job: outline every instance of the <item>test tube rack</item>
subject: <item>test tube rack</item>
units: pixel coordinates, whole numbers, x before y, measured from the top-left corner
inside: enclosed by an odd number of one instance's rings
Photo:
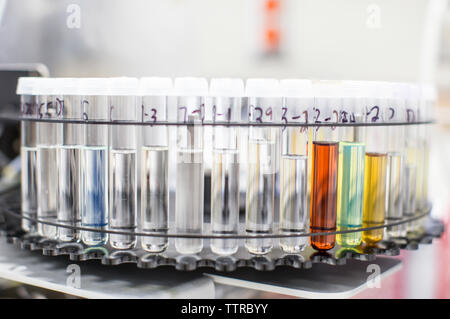
[[[257,80],[248,82],[244,99],[241,91],[238,95],[232,94],[233,99],[237,96],[238,105],[246,99],[249,113],[248,120],[242,121],[232,119],[231,112],[231,107],[223,114],[228,114],[228,121],[216,121],[217,106],[233,104],[235,100],[217,101],[212,109],[214,120],[204,118],[205,104],[203,100],[207,93],[207,82],[203,79],[199,81],[187,81],[185,89],[195,89],[196,93],[179,90],[175,97],[190,106],[192,110],[182,104],[178,108],[177,121],[166,119],[159,121],[144,120],[145,113],[142,109],[142,120],[135,115],[128,117],[130,109],[135,111],[139,108],[134,89],[136,81],[132,80],[133,89],[125,94],[122,87],[112,87],[108,94],[101,93],[105,115],[100,118],[87,116],[87,113],[79,114],[68,114],[64,117],[50,115],[56,112],[56,115],[62,113],[64,101],[56,98],[55,102],[23,102],[21,106],[32,105],[47,105],[50,110],[47,117],[39,108],[39,114],[28,116],[25,108],[20,116],[16,114],[10,115],[6,114],[0,115],[0,120],[7,121],[20,121],[24,124],[37,123],[44,133],[37,136],[45,138],[37,149],[48,151],[56,146],[57,142],[46,139],[57,136],[56,131],[46,129],[59,127],[68,129],[65,136],[70,138],[66,141],[72,149],[81,145],[87,148],[102,146],[101,153],[109,152],[109,156],[116,156],[118,160],[123,160],[122,156],[130,156],[131,166],[127,166],[132,173],[127,174],[128,169],[117,169],[118,165],[112,165],[109,173],[95,167],[89,171],[85,170],[85,175],[89,176],[102,173],[101,180],[104,184],[101,193],[87,198],[95,199],[101,195],[101,209],[97,209],[92,204],[83,206],[83,211],[93,216],[97,214],[102,218],[101,222],[90,220],[81,224],[96,226],[78,226],[79,221],[74,217],[86,215],[72,203],[69,209],[53,208],[53,202],[49,200],[47,204],[52,207],[44,210],[37,208],[38,214],[44,212],[49,215],[41,216],[41,220],[27,215],[27,210],[21,211],[20,206],[20,191],[15,191],[1,196],[0,201],[1,206],[0,210],[5,220],[5,232],[9,242],[17,244],[22,248],[29,250],[37,250],[48,256],[68,255],[71,260],[80,261],[95,259],[106,265],[117,265],[123,263],[134,263],[141,268],[155,268],[161,266],[172,266],[179,270],[193,270],[204,267],[210,267],[220,271],[232,271],[240,267],[249,267],[259,270],[271,270],[279,266],[290,266],[296,268],[310,268],[315,263],[324,263],[334,265],[342,265],[349,259],[371,261],[378,255],[393,256],[398,255],[401,249],[418,249],[419,245],[432,243],[433,239],[441,236],[443,229],[443,224],[430,218],[431,205],[426,203],[426,196],[415,209],[414,205],[401,208],[386,208],[384,200],[375,200],[386,197],[383,191],[377,191],[385,188],[376,185],[385,185],[387,153],[400,157],[383,143],[379,145],[379,141],[384,139],[379,137],[380,131],[374,127],[405,127],[409,133],[418,133],[418,129],[432,122],[428,116],[421,118],[409,114],[415,114],[412,109],[404,109],[400,112],[386,104],[389,99],[385,97],[381,98],[376,90],[367,95],[367,103],[363,102],[359,93],[354,96],[354,103],[358,102],[358,110],[348,109],[340,110],[341,94],[335,85],[328,83],[322,84],[318,100],[314,95],[314,108],[310,109],[311,101],[305,104],[305,120],[301,122],[288,122],[286,116],[288,107],[281,108],[291,95],[279,95],[277,90],[268,94],[265,89],[272,89],[278,85],[276,80],[263,81]],[[218,194],[227,199],[224,207],[218,209],[222,212],[227,210],[228,205],[233,207],[233,231],[228,230],[228,224],[216,231],[212,228],[213,222],[206,220],[208,216],[213,215],[209,210],[208,202],[203,192],[203,184],[207,175],[203,165],[203,149],[207,150],[203,144],[203,127],[209,126],[218,129],[224,129],[243,128],[248,134],[247,146],[249,154],[263,154],[264,160],[258,158],[254,165],[252,159],[247,159],[247,174],[255,185],[247,188],[246,213],[246,221],[239,220],[240,214],[237,200],[229,200],[228,195]],[[136,223],[137,213],[141,205],[148,204],[147,200],[137,201],[139,191],[136,182],[135,158],[137,154],[137,141],[135,129],[140,126],[144,129],[153,128],[142,137],[158,137],[159,129],[177,128],[177,163],[181,168],[177,170],[177,181],[176,193],[181,195],[176,197],[176,205],[172,202],[168,203],[167,175],[164,179],[164,192],[158,192],[159,196],[164,193],[164,203],[148,209],[144,206],[143,211],[155,214],[154,218],[158,220],[160,212],[164,212],[164,225],[154,226],[153,221],[145,225]],[[376,157],[377,161],[370,162],[373,168],[369,176],[378,176],[378,171],[383,171],[382,177],[375,183],[374,190],[367,201],[373,204],[369,210],[373,213],[365,226],[360,215],[358,221],[353,222],[349,221],[343,222],[345,230],[336,229],[336,216],[330,218],[325,216],[336,214],[336,188],[338,167],[337,163],[344,162],[338,159],[338,146],[341,141],[336,133],[337,127],[346,128],[351,128],[355,130],[353,140],[360,143],[366,133],[362,130],[366,127],[371,127],[367,139],[371,149],[367,150],[357,144],[358,153],[372,157]],[[289,185],[301,188],[303,197],[297,195],[286,198],[281,195],[275,196],[277,163],[275,152],[279,155],[278,142],[280,135],[289,138],[288,134],[283,135],[284,129],[298,129],[303,134],[302,141],[307,142],[300,153],[297,149],[293,154],[298,155],[295,160],[300,164],[304,163],[309,152],[311,159],[324,159],[326,169],[316,169],[322,173],[314,178],[318,180],[331,179],[325,183],[335,190],[330,191],[320,183],[310,183],[320,189],[308,192],[308,186],[300,186],[290,180]],[[349,245],[353,248],[344,247],[334,243],[334,239],[327,240],[336,235],[359,232],[370,234],[372,230],[376,230],[372,238],[363,239],[364,244]],[[90,133],[97,138],[108,136],[110,130],[111,138],[104,138],[102,143],[84,144],[76,140],[77,132],[69,130],[75,125],[79,125],[90,129]],[[274,203],[281,198],[287,201],[283,207],[287,206],[294,219],[301,219],[303,227],[291,226],[292,220],[283,219],[286,223],[278,223],[275,217],[279,214],[281,219],[282,213],[277,214]],[[213,252],[212,246],[213,239],[220,239],[238,241],[238,245],[232,244],[238,251],[223,253]],[[300,238],[310,238],[310,244],[302,250],[297,247],[291,247],[282,249],[276,244],[284,238]],[[139,245],[145,245],[139,239],[167,238],[169,243],[168,247],[164,246],[164,251],[151,249],[144,249]],[[392,237],[397,235],[384,236],[384,240],[380,241],[384,230],[395,230],[398,225],[403,225],[410,231],[401,237]],[[23,231],[17,223],[24,220],[37,226],[38,236],[34,231],[29,234]],[[85,240],[79,241],[79,236],[84,234],[101,233],[102,241],[90,241],[87,245]],[[51,161],[42,155],[37,157],[42,171],[51,171]],[[43,82],[41,96],[52,96],[51,83]],[[302,177],[298,181],[307,183],[308,167],[296,166]],[[307,206],[309,195],[311,195],[311,211],[316,213],[312,214],[309,223],[310,233],[305,233],[308,222],[307,214],[309,210]],[[218,130],[217,135],[226,139],[221,141],[220,147],[222,151],[230,149],[223,131]],[[196,242],[188,247],[176,247],[177,239],[184,242]],[[379,102],[386,102],[383,109],[386,114],[386,119],[382,119],[379,115],[380,109]],[[414,194],[417,190],[415,181],[410,184],[406,181],[405,185],[414,185],[408,189],[408,194]],[[61,234],[54,235],[53,231],[68,230],[67,239],[61,239]],[[45,187],[36,188],[48,190],[56,188],[55,183],[51,183],[46,180]],[[414,97],[413,102],[417,102],[418,98],[407,90],[408,93],[402,102],[409,103],[410,95]],[[95,160],[90,159],[96,163],[106,163],[103,155],[96,155]],[[397,199],[407,198],[407,203],[417,203],[413,197],[399,195]],[[233,187],[234,197],[229,198],[237,198],[242,194],[237,187]],[[272,104],[276,105],[282,114],[274,115]],[[427,221],[426,226],[417,227],[416,220]],[[71,104],[79,106],[90,101],[81,102],[76,99]],[[71,175],[65,170],[57,173],[59,177]],[[236,163],[234,159],[219,163],[225,165]],[[126,195],[125,207],[118,209],[122,204],[122,195]],[[131,152],[125,147],[128,142],[133,144]],[[236,177],[234,165],[228,173]],[[296,113],[288,115],[297,120],[300,115]],[[393,188],[399,191],[400,186],[392,181]],[[416,135],[411,134],[411,141],[417,143]],[[152,140],[151,147],[162,147]],[[396,112],[404,115],[399,118],[393,118]],[[292,143],[283,142],[282,145],[290,148]],[[320,151],[314,148],[327,148],[321,153],[313,154]],[[396,139],[404,144],[404,135]],[[163,152],[168,152],[169,144],[165,144]],[[156,173],[161,174],[162,169],[155,166]],[[12,219],[16,221],[16,227],[10,227]],[[179,171],[183,173],[180,184],[178,179]],[[314,117],[308,120],[308,114],[317,113]],[[107,219],[107,205],[109,205],[109,225]],[[42,231],[45,227],[52,228],[51,232]],[[114,83],[122,85],[123,79],[119,79]],[[58,220],[69,221],[69,224],[58,223]],[[302,211],[302,218],[297,218],[298,211]],[[99,129],[92,134],[91,129],[102,128],[101,133]],[[319,118],[320,110],[327,114]],[[308,164],[319,168],[323,165],[319,164]],[[255,200],[254,196],[261,196],[263,200]],[[385,221],[378,221],[382,217],[390,217]],[[260,95],[268,98],[264,101],[259,99]],[[60,212],[66,214],[67,210],[69,215],[60,217]],[[259,241],[258,245],[248,245],[252,242]],[[407,178],[415,177],[408,171]],[[312,131],[316,132],[320,129],[322,134],[314,133],[314,139]],[[117,189],[125,194],[115,194]],[[405,167],[413,172],[413,166]],[[49,190],[41,194],[53,194]],[[66,186],[70,189],[76,182]],[[97,180],[93,179],[94,186],[98,184]],[[52,215],[57,210],[58,218]],[[103,241],[107,234],[110,240]],[[413,229],[405,226],[414,224]],[[296,243],[291,245],[303,246],[303,244]],[[263,115],[267,117],[267,121],[262,120]],[[304,92],[298,89],[295,94]],[[193,164],[186,168],[185,163]],[[291,155],[291,151],[287,151],[286,155]],[[295,205],[289,201],[295,199]],[[412,92],[418,93],[417,87]],[[272,116],[279,119],[272,121]],[[359,172],[358,176],[366,177]],[[61,107],[53,108],[54,104]],[[168,130],[164,135],[166,140]],[[307,150],[312,144],[312,150]],[[328,199],[330,203],[323,204]],[[309,131],[311,136],[304,133]],[[89,87],[88,94],[92,94]],[[297,99],[293,105],[297,106]],[[116,180],[110,176],[117,176]],[[417,183],[419,189],[422,184]],[[126,131],[120,128],[129,128]],[[239,180],[239,172],[238,176],[234,179]],[[125,218],[120,220],[119,215]],[[30,226],[22,229],[31,229]],[[120,215],[122,209],[124,216]],[[317,245],[319,241],[325,242]],[[372,182],[372,177],[367,179]],[[325,195],[320,195],[322,190]],[[359,207],[352,210],[358,211]],[[72,176],[78,176],[77,172]],[[361,225],[355,229],[355,225]],[[265,243],[269,239],[270,244]],[[348,114],[352,115],[349,120]],[[167,159],[163,157],[166,164]],[[52,150],[53,155],[57,154]],[[75,160],[78,166],[79,161]],[[222,165],[219,170],[222,172]],[[358,185],[359,190],[363,189]],[[63,192],[63,197],[67,195]],[[195,84],[200,86],[191,86]]]
[[[407,235],[407,237],[385,240],[373,246],[361,246],[353,248],[347,248],[337,245],[332,249],[326,252],[319,252],[308,246],[299,254],[287,254],[279,248],[275,248],[268,254],[261,256],[251,255],[241,244],[237,253],[230,256],[222,256],[212,253],[207,240],[201,253],[194,255],[181,255],[175,250],[174,245],[170,245],[165,252],[157,254],[146,252],[139,248],[128,250],[115,250],[109,246],[97,247],[90,247],[80,243],[65,243],[25,233],[21,230],[18,222],[22,218],[17,205],[20,195],[18,189],[1,196],[0,231],[10,245],[12,244],[23,250],[38,251],[47,256],[55,256],[66,255],[70,260],[78,262],[90,260],[97,260],[105,265],[117,265],[125,263],[134,263],[138,268],[149,269],[164,266],[171,266],[178,270],[190,271],[206,267],[219,271],[228,272],[244,267],[252,268],[261,271],[269,271],[281,266],[286,266],[298,269],[308,269],[318,262],[331,265],[345,265],[348,259],[367,261],[374,261],[377,255],[382,256],[398,256],[402,249],[409,250],[418,250],[420,245],[432,244],[433,240],[440,237],[444,231],[443,223],[428,216],[429,210],[422,218],[427,218],[423,232]],[[388,223],[382,227],[389,227]]]

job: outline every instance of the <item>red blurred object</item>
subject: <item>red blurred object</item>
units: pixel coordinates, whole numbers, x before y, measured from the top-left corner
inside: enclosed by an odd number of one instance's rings
[[[263,28],[264,40],[264,50],[268,53],[275,53],[279,51],[280,43],[280,20],[281,22],[280,14],[281,0],[266,0],[264,6],[264,17]]]

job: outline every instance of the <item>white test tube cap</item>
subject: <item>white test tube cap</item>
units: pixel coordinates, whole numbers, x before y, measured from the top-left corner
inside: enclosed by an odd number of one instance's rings
[[[174,94],[178,96],[204,96],[208,95],[208,83],[205,78],[193,77],[179,77],[175,79],[174,86]]]
[[[210,80],[209,96],[234,97],[240,97],[244,96],[244,83],[242,79],[234,78],[214,78]]]
[[[166,96],[171,94],[173,87],[172,79],[167,77],[144,77],[139,79],[139,95],[144,96]]]
[[[250,97],[281,97],[280,85],[279,80],[271,78],[251,78],[246,80],[245,96]]]
[[[312,86],[312,81],[307,79],[281,79],[280,82],[280,89],[282,97],[297,98],[310,98],[314,97],[313,87]]]
[[[393,99],[398,100],[404,100],[403,87],[402,83],[396,82],[389,82],[391,89]]]
[[[368,96],[368,88],[367,81],[346,80],[342,82],[342,97],[345,98],[367,98]]]
[[[364,83],[363,81],[363,86],[364,94],[368,97],[366,98],[378,100],[379,99],[393,99],[394,97],[394,91],[392,85],[392,83],[380,81],[365,81]]]
[[[398,83],[398,85],[399,97],[404,100],[405,100],[409,99],[410,95],[410,88],[408,83]]]
[[[377,86],[379,89],[379,94],[381,98],[386,99],[390,99],[388,100],[394,99],[395,95],[394,93],[394,89],[391,83],[389,82],[377,82]]]
[[[318,98],[341,98],[342,96],[342,90],[343,86],[342,82],[338,81],[326,80],[321,80],[319,81],[313,81],[312,85],[313,87],[314,96]]]
[[[417,100],[420,99],[420,87],[418,84],[414,83],[408,83],[408,94],[409,98],[413,100]]]
[[[36,78],[34,87],[33,91],[33,95],[52,95],[54,94],[57,83],[56,79],[54,78]]]
[[[419,99],[419,90],[417,85],[412,83],[398,83],[399,87],[399,90],[401,98],[405,100],[414,100]]]
[[[110,79],[106,78],[81,78],[78,83],[79,85],[78,92],[80,95],[91,96],[104,96],[109,94],[110,90],[109,85]]]
[[[426,101],[430,101],[432,102],[436,101],[437,97],[438,96],[436,87],[434,85],[427,83],[423,84],[422,85],[422,92],[423,97]]]
[[[78,78],[55,78],[55,83],[54,94],[57,95],[78,95],[79,93],[79,85],[80,79]]]
[[[35,89],[36,81],[37,77],[19,77],[16,89],[16,94],[19,95],[32,95]]]
[[[112,77],[114,78],[110,78],[110,82],[109,83],[110,87],[110,91],[109,95],[114,96],[134,96],[138,94],[139,86],[139,81],[137,78],[129,77]]]

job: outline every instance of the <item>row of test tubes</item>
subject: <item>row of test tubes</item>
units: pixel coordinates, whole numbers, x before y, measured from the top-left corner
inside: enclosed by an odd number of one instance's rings
[[[231,237],[211,239],[210,246],[214,253],[224,255],[234,254],[239,249],[239,240],[233,237],[240,233],[240,189],[245,190],[245,247],[251,254],[267,254],[274,246],[274,239],[260,236],[278,233],[280,246],[285,253],[298,253],[308,245],[308,237],[296,236],[309,232],[326,234],[309,237],[311,246],[318,250],[330,250],[337,243],[344,247],[357,247],[363,242],[370,245],[380,242],[384,236],[401,237],[420,228],[420,223],[335,235],[326,233],[382,225],[386,220],[394,222],[420,213],[427,208],[429,129],[427,125],[363,125],[369,123],[398,123],[430,121],[435,97],[434,87],[426,85],[379,82],[248,79],[245,86],[241,79],[211,79],[210,83],[203,78],[154,78],[19,78],[17,94],[21,95],[21,112],[23,119],[45,119],[45,121],[21,121],[22,198],[23,230],[48,238],[68,242],[82,241],[87,246],[102,246],[107,244],[116,249],[131,249],[137,246],[136,231],[150,235],[141,237],[140,244],[144,250],[155,253],[165,251],[170,239],[159,235],[169,233],[195,235],[189,238],[175,238],[175,248],[181,254],[195,254],[202,251],[204,238],[195,238],[205,233],[204,218],[205,142],[205,114],[209,114],[212,125],[210,234]],[[169,217],[169,157],[171,147],[176,149],[175,205],[174,224]],[[170,126],[176,130],[176,145],[170,144]],[[169,126],[171,114],[177,125]],[[99,231],[73,229],[78,226]],[[300,126],[324,123],[329,126]],[[107,234],[104,230],[123,232]],[[174,107],[170,107],[169,99],[174,100]],[[279,197],[279,209],[274,208]],[[45,223],[35,223],[35,217]]]

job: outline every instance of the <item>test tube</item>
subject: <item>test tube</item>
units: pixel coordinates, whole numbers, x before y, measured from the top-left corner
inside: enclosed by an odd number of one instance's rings
[[[280,216],[279,227],[281,233],[290,235],[295,234],[299,235],[307,231],[308,222],[308,141],[310,128],[307,127],[282,127],[282,143],[280,179]],[[312,83],[310,80],[288,79],[280,81],[281,92],[283,97],[283,105],[281,119],[282,123],[290,123],[309,124],[313,113],[314,95],[312,89]],[[282,237],[279,244],[285,253],[297,253],[303,250],[306,246],[308,241],[308,237]]]
[[[416,125],[407,125],[405,128],[405,135],[404,144],[406,155],[405,160],[402,191],[403,193],[403,205],[404,215],[407,217],[413,217],[416,213],[416,193],[418,154],[418,130]],[[417,121],[418,106],[419,102],[417,85],[403,83],[403,94],[405,101],[406,121],[410,123]],[[407,231],[417,231],[418,222],[412,222],[407,224]]]
[[[164,234],[168,232],[169,202],[168,175],[168,127],[160,125],[151,126],[147,125],[142,127],[142,145],[141,152],[142,156],[141,183],[141,224],[142,232],[150,234]],[[140,94],[142,98],[141,121],[147,123],[159,123],[167,122],[167,107],[168,95],[172,88],[172,80],[168,78],[151,77],[153,78],[140,78]],[[151,252],[160,252],[165,250],[168,244],[168,238],[145,236],[141,240],[141,244],[144,250]]]
[[[56,163],[57,163],[57,124],[50,122],[40,122],[36,124],[37,128],[37,201],[38,205],[37,216],[40,221],[56,223],[57,219],[57,193],[58,179]],[[36,91],[38,95],[38,117],[46,120],[56,119],[57,115],[57,110],[53,91],[55,84],[55,80],[48,78],[40,78],[36,80]],[[51,239],[56,239],[57,233],[56,226],[38,223],[37,227],[39,235]]]
[[[253,235],[270,234],[273,232],[275,189],[276,161],[276,156],[278,135],[277,128],[271,127],[263,127],[249,126],[248,147],[248,168],[247,172],[248,176],[246,199],[246,231],[248,235]],[[249,123],[259,124],[264,123],[274,123],[277,114],[282,107],[282,99],[278,80],[272,79],[248,79],[246,83],[246,96],[248,97],[249,119]],[[247,250],[253,254],[265,254],[271,251],[273,244],[273,239],[269,238],[248,238],[245,243]]]
[[[177,163],[175,220],[176,233],[201,235],[203,230],[204,184],[203,141],[203,129],[202,124],[204,117],[204,98],[208,92],[208,82],[203,78],[184,77],[175,79],[174,90],[177,97],[176,108],[177,106],[177,122],[181,124],[177,129]],[[182,254],[192,254],[199,253],[203,247],[203,239],[199,238],[175,238],[175,244],[176,250]]]
[[[387,204],[386,219],[388,223],[397,222],[403,218],[403,212],[402,183],[405,152],[404,144],[405,134],[405,127],[402,125],[396,125],[394,126],[386,126],[385,128],[388,137],[387,142],[387,190],[386,188]],[[394,123],[406,121],[405,102],[401,95],[400,86],[398,83],[385,84],[389,99],[388,103],[383,111],[386,122]],[[406,236],[405,225],[400,225],[386,228],[386,235],[391,238],[402,237]]]
[[[365,163],[364,186],[363,215],[363,227],[371,227],[380,226],[384,224],[386,212],[386,187],[387,165],[387,150],[386,141],[387,139],[385,127],[381,126],[368,126],[366,132],[366,146]],[[384,117],[383,110],[387,108],[388,98],[385,91],[380,83],[373,82],[367,84],[368,93],[367,104],[368,111],[366,121],[373,123],[378,123],[384,121]],[[374,245],[383,239],[384,229],[379,229],[363,231],[362,238],[363,242],[369,245]]]
[[[31,121],[22,121],[20,125],[21,127],[21,148],[20,152],[21,162],[21,207],[23,216],[36,219],[37,214],[37,182],[36,175],[37,149],[36,145],[37,129],[36,123]],[[38,100],[36,95],[32,95],[35,85],[35,78],[29,77],[25,78],[19,78],[16,92],[20,96],[20,112],[22,117],[36,118],[38,113]],[[21,224],[23,230],[29,233],[36,233],[36,223],[26,219],[22,219]]]
[[[58,190],[57,219],[59,224],[74,227],[79,227],[81,219],[81,188],[82,184],[81,175],[81,146],[83,142],[83,132],[81,124],[67,123],[58,123],[58,145],[57,156],[58,178]],[[78,80],[71,78],[57,79],[55,93],[55,100],[57,111],[57,117],[64,120],[80,120],[82,117],[82,106],[80,97],[77,92],[78,88]],[[79,237],[79,232],[73,228],[58,227],[58,239],[65,242],[74,241],[78,241]]]
[[[338,168],[339,145],[338,138],[339,129],[336,127],[315,127],[313,132],[312,161],[311,188],[311,206],[310,229],[310,233],[336,232],[337,196]],[[315,124],[326,123],[337,123],[339,118],[340,100],[340,91],[341,85],[334,82],[316,82],[312,84],[315,91],[315,98],[313,119]],[[319,235],[310,237],[310,244],[314,249],[322,251],[332,249],[335,245],[335,235]]]
[[[431,129],[430,125],[421,125],[423,132],[424,139],[423,140],[423,180],[423,184],[421,189],[423,193],[422,196],[422,205],[421,209],[424,210],[428,208],[428,204],[429,198],[428,199],[429,176],[429,155],[430,149]],[[424,102],[423,111],[421,114],[421,120],[425,121],[429,121],[433,120],[434,109],[433,108],[437,98],[437,93],[435,87],[429,84],[425,84],[422,88],[423,92],[423,96]]]
[[[365,152],[365,126],[349,126],[340,128],[338,180],[337,215],[337,231],[353,230],[362,227],[362,217],[364,178]],[[360,124],[365,122],[367,110],[365,100],[362,83],[348,81],[344,83],[342,93],[342,106],[339,112],[339,123],[348,124]],[[336,239],[338,244],[343,247],[356,247],[361,243],[362,237],[362,232],[350,232],[352,233],[337,234]]]
[[[213,234],[228,235],[237,235],[238,231],[239,217],[239,150],[238,146],[239,134],[239,128],[226,126],[215,126],[213,130],[213,159],[211,177],[211,221]],[[244,95],[244,85],[242,80],[238,79],[212,79],[210,85],[210,96],[212,96],[212,110],[213,122],[217,124],[236,123],[240,121],[241,113],[242,96]],[[211,249],[214,253],[222,255],[229,255],[236,252],[238,248],[238,239],[211,239]]]
[[[89,121],[105,121],[109,120],[109,105],[108,101],[109,87],[109,80],[100,78],[85,78],[80,80],[79,85],[79,92],[83,110],[82,119],[88,122],[83,126],[84,134],[84,141],[81,153],[82,189],[81,194],[83,201],[81,208],[81,222],[83,227],[92,228],[100,231],[99,232],[85,231],[81,231],[81,238],[83,243],[89,246],[105,245],[108,240],[108,234],[102,232],[108,227],[109,203],[108,189],[109,181],[109,160],[108,147],[109,149],[108,125],[102,124],[89,124]]]
[[[429,125],[417,125],[418,137],[418,158],[416,188],[416,210],[418,213],[422,213],[427,209],[428,201],[428,182],[429,150],[430,134]],[[420,92],[420,97],[417,121],[426,121],[431,120],[433,100],[436,98],[436,93],[433,87],[428,84],[421,84],[419,88]],[[422,227],[424,219],[418,220],[418,224]]]
[[[110,178],[109,182],[110,190],[110,205],[109,226],[111,230],[129,232],[129,235],[110,234],[110,244],[113,248],[120,249],[130,249],[134,247],[136,242],[136,236],[132,233],[136,230],[137,200],[136,131],[135,125],[110,125],[110,153],[109,157],[110,163]],[[137,99],[138,79],[122,77],[110,79],[110,88],[109,109],[111,121],[129,121],[136,122],[138,110]]]

